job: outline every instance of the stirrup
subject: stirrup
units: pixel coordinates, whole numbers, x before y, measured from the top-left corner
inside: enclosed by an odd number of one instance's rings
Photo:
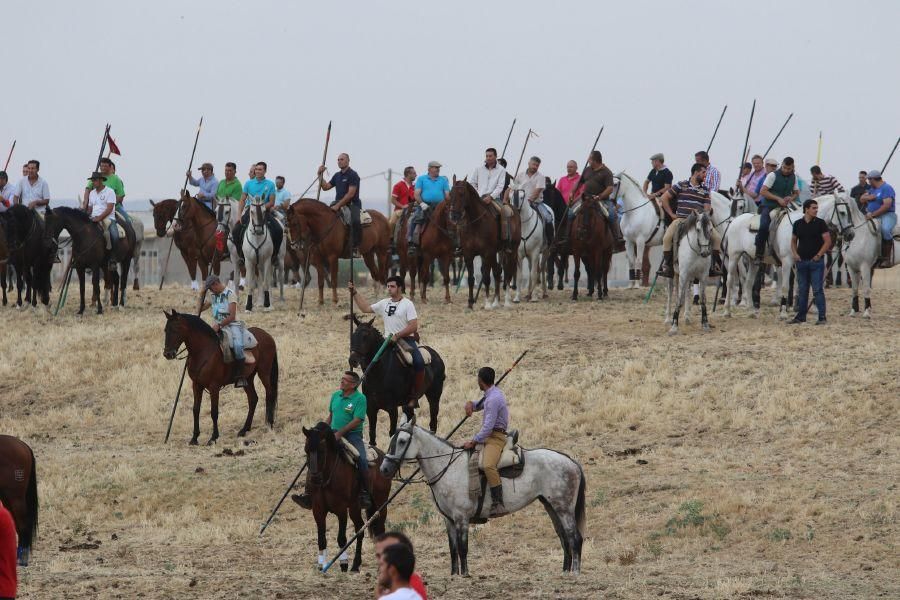
[[[292,494],[291,499],[297,504],[304,509],[311,510],[312,504],[310,496],[304,493],[305,494]]]
[[[504,516],[510,513],[502,502],[495,502],[497,503],[492,503],[489,515],[491,518]]]

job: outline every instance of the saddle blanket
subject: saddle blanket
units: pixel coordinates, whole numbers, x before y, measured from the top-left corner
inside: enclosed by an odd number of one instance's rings
[[[401,339],[397,342],[395,351],[405,366],[410,367],[413,365],[413,359],[410,347],[406,341]],[[432,356],[428,348],[422,346],[418,346],[424,364],[427,365],[431,364],[432,360]]]
[[[372,221],[372,217],[367,210],[360,210],[360,220],[361,226],[365,227],[371,225]],[[345,225],[350,226],[351,224],[351,214],[348,206],[343,206],[340,211],[341,219]]]
[[[232,363],[234,359],[233,350],[233,329],[237,329],[229,325],[220,330],[220,345],[223,355],[223,359],[226,364]],[[255,348],[258,343],[255,337],[246,327],[242,321],[235,321],[234,323],[239,325],[241,331],[244,337],[244,347],[245,351]],[[255,363],[255,358],[250,354],[245,354],[245,363],[250,364]]]
[[[760,214],[755,214],[749,221],[749,228],[751,232],[758,232],[760,224],[761,216]],[[770,210],[770,218],[771,226],[773,229],[776,224],[778,216],[778,211],[782,209],[776,209]]]
[[[340,439],[344,459],[352,465],[356,466],[359,454],[356,448],[349,442],[345,438]],[[374,466],[377,462],[378,458],[377,448],[367,444],[366,447],[367,461],[370,466]]]
[[[518,430],[509,430],[507,434],[506,444],[502,452],[497,466],[498,470],[513,466],[519,465],[522,461],[521,448],[518,444]],[[478,464],[479,470],[483,471],[483,453],[479,450]]]

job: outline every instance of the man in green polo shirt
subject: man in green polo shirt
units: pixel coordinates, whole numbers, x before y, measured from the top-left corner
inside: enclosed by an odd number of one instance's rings
[[[358,389],[361,377],[353,371],[345,371],[342,376],[339,389],[332,394],[329,404],[329,413],[325,420],[330,426],[337,441],[344,438],[355,447],[359,455],[358,464],[359,500],[361,508],[371,508],[371,498],[369,487],[366,447],[362,437],[367,411],[367,399]],[[293,495],[292,499],[303,508],[311,509],[310,496],[308,490],[309,479],[307,479],[307,489],[303,495]]]
[[[231,205],[231,226],[236,225],[240,218],[240,209],[239,202],[242,195],[243,184],[236,178],[236,164],[233,162],[226,162],[224,171],[225,178],[219,181],[216,196],[217,200],[227,200]]]
[[[121,214],[130,221],[130,217],[124,210],[122,205],[125,195],[125,189],[123,181],[117,175],[114,171],[114,163],[108,158],[100,158],[99,167],[99,172],[106,178],[105,187],[110,188],[115,193],[116,199],[116,211]],[[83,199],[84,207],[88,206],[88,198],[90,191],[94,189],[92,184],[89,180],[84,190]]]

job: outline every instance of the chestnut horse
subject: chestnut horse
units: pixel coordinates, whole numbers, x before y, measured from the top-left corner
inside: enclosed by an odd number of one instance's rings
[[[409,296],[414,300],[416,296],[416,284],[419,268],[420,259],[419,254],[409,255],[409,244],[407,240],[407,234],[414,209],[411,207],[407,207],[402,210],[399,220],[397,231],[397,238],[394,243],[399,261],[391,267],[397,269],[397,273],[403,282],[402,289],[404,293],[408,292],[405,284],[407,273],[410,278],[410,283]]]
[[[35,458],[32,449],[25,443],[17,438],[6,435],[0,435],[0,500],[12,516],[18,536],[18,562],[20,566],[28,566],[31,550],[36,534],[38,522],[38,501]]]
[[[457,227],[461,248],[467,271],[469,292],[468,305],[470,309],[474,306],[474,258],[479,255],[482,260],[482,280],[485,290],[485,310],[499,306],[501,271],[503,271],[503,287],[515,282],[517,268],[516,251],[520,243],[521,231],[518,215],[514,214],[510,219],[511,238],[502,249],[499,234],[499,218],[493,208],[484,204],[474,187],[465,180],[454,179],[448,203],[449,222]],[[491,273],[493,273],[495,285],[493,305],[490,301],[490,291]]]
[[[173,309],[171,314],[166,313],[164,357],[169,360],[175,359],[182,344],[187,348],[187,371],[192,381],[194,398],[193,411],[193,434],[189,444],[197,445],[199,435],[199,419],[203,391],[208,389],[210,396],[213,433],[206,445],[214,443],[219,437],[218,423],[219,395],[221,389],[235,381],[232,365],[224,363],[218,337],[211,327],[199,317],[187,314],[179,314]],[[273,428],[278,397],[278,365],[276,345],[272,337],[265,331],[255,326],[248,329],[257,340],[257,347],[246,349],[244,354],[253,356],[255,362],[244,366],[243,375],[248,383],[244,389],[248,400],[248,413],[244,424],[237,434],[240,438],[250,431],[258,399],[253,380],[254,375],[258,375],[266,394],[266,423]]]
[[[288,210],[288,227],[292,244],[301,244],[314,249],[313,258],[317,253],[330,272],[330,280],[333,298],[332,302],[337,305],[338,263],[339,258],[350,258],[348,245],[346,243],[349,232],[337,213],[324,203],[313,199],[301,199],[294,202]],[[389,268],[390,231],[386,217],[378,211],[368,210],[373,222],[362,229],[362,239],[358,248],[375,282],[385,285]],[[319,305],[324,304],[324,277],[318,277]]]
[[[334,514],[338,520],[337,542],[342,548],[346,543],[346,530],[348,513],[356,532],[364,525],[359,499],[357,468],[339,455],[339,445],[329,424],[321,422],[311,429],[301,428],[306,438],[305,447],[309,469],[307,478],[306,489],[312,503],[312,511],[317,527],[319,558],[319,569],[323,568],[327,560],[326,518],[328,513]],[[378,461],[368,469],[373,507],[384,505],[390,493],[391,479],[381,475],[380,468],[384,454],[377,450]],[[387,511],[385,507],[368,527],[372,538],[384,532]],[[357,536],[354,559],[350,570],[356,572],[360,568],[362,543],[364,534]],[[340,569],[347,572],[347,558],[345,553],[340,556]],[[368,519],[375,514],[373,508],[366,511]]]
[[[572,301],[577,300],[581,261],[585,263],[588,279],[589,297],[596,283],[598,301],[609,294],[606,280],[612,259],[614,243],[609,231],[606,218],[601,211],[599,203],[595,200],[583,198],[580,209],[571,221],[570,247],[574,262]]]
[[[176,228],[172,235],[175,244],[182,256],[192,281],[192,289],[199,289],[202,281],[197,278],[197,268],[200,258],[199,245],[197,241],[196,230],[192,229]],[[175,199],[168,199],[157,202],[149,201],[153,207],[154,226],[157,236],[162,238],[166,237],[169,224],[175,220],[179,205],[179,201]]]
[[[431,277],[431,266],[436,259],[444,281],[445,303],[451,303],[450,285],[453,280],[450,276],[450,268],[453,263],[454,251],[456,247],[455,236],[455,226],[449,221],[449,203],[443,201],[429,210],[429,218],[419,235],[419,246],[415,255],[407,256],[407,247],[406,235],[402,236],[402,242],[398,241],[397,246],[401,264],[400,277],[405,276],[405,269],[409,269],[411,288],[411,297],[415,298],[417,276],[421,287],[421,298],[423,303],[427,303],[427,290]],[[412,215],[412,210],[406,211],[401,220],[401,231],[405,231],[408,221]]]

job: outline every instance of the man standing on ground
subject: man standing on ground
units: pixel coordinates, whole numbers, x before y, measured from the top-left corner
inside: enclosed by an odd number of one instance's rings
[[[876,218],[880,218],[882,241],[880,254],[882,266],[891,266],[891,252],[893,245],[893,230],[897,223],[896,210],[896,195],[892,186],[883,180],[880,171],[876,169],[868,172],[867,176],[869,187],[866,193],[861,196],[860,200],[867,203],[866,210],[867,210],[866,219],[870,221]]]
[[[353,258],[359,258],[359,248],[362,238],[362,230],[360,218],[361,202],[359,195],[360,177],[351,167],[348,153],[340,153],[337,159],[339,171],[333,175],[329,182],[324,181],[323,174],[326,169],[326,165],[320,165],[317,172],[321,189],[325,191],[335,188],[335,201],[331,204],[331,208],[334,212],[338,212],[346,206],[349,208],[351,224],[351,245]]]
[[[819,166],[815,165],[810,168],[812,183],[811,181],[810,197],[813,198],[838,192],[844,193],[845,190],[838,180],[834,176],[824,174]]]
[[[381,554],[378,566],[377,584],[379,588],[388,592],[380,597],[381,600],[423,600],[421,596],[411,587],[410,580],[413,574],[415,565],[415,558],[411,549],[406,545],[398,543],[385,547]]]
[[[398,228],[403,212],[409,206],[414,203],[415,183],[417,175],[414,167],[408,165],[403,172],[403,178],[394,185],[392,189],[390,201],[392,208],[389,218],[389,229],[391,233],[391,255],[396,254],[396,247],[399,234]]]
[[[385,549],[390,546],[396,544],[400,544],[408,547],[410,551],[414,553],[414,549],[411,540],[404,534],[397,531],[390,531],[377,535],[374,540],[376,560],[379,564]],[[413,589],[423,600],[427,600],[427,592],[423,581],[419,573],[413,572],[409,579],[409,587]],[[386,588],[382,588],[379,582],[376,581],[375,599],[380,599],[391,591]]]
[[[803,203],[803,217],[794,222],[791,246],[792,253],[796,262],[796,269],[798,284],[798,313],[789,323],[796,324],[805,322],[807,317],[809,288],[811,284],[818,315],[817,325],[826,324],[826,306],[823,288],[824,262],[823,257],[831,247],[830,233],[824,220],[817,217],[818,203],[810,198]]]
[[[557,180],[556,187],[562,196],[564,202],[568,205],[570,198],[574,197],[577,192],[576,187],[579,182],[580,178],[578,171],[578,163],[573,160],[568,160],[566,167],[566,174]]]
[[[426,212],[434,209],[440,202],[449,199],[450,186],[449,182],[445,176],[440,175],[441,163],[437,161],[430,161],[428,164],[427,173],[418,177],[415,181],[414,198],[415,212],[408,225],[407,239],[408,245],[408,254],[413,255],[419,242],[420,229],[426,217]]]
[[[490,513],[491,518],[509,514],[503,503],[503,493],[502,482],[497,467],[502,451],[506,444],[509,416],[506,398],[501,390],[495,386],[495,371],[489,367],[483,367],[478,371],[477,378],[478,385],[483,393],[483,399],[476,404],[468,401],[465,406],[465,414],[470,417],[475,411],[484,410],[482,426],[473,439],[464,443],[463,448],[472,449],[479,444],[483,444],[483,470],[489,486],[492,499]]]
[[[213,210],[215,200],[218,187],[218,181],[213,174],[214,169],[212,163],[206,162],[201,165],[198,170],[202,171],[200,180],[194,178],[188,170],[186,175],[190,184],[199,188],[196,198],[202,202],[208,209]]]
[[[758,266],[763,266],[765,249],[769,239],[771,220],[771,211],[777,208],[786,210],[799,195],[799,188],[796,176],[794,172],[794,159],[790,157],[785,157],[782,162],[781,168],[767,175],[761,189],[760,220],[759,228],[755,239],[756,251],[755,260]]]

